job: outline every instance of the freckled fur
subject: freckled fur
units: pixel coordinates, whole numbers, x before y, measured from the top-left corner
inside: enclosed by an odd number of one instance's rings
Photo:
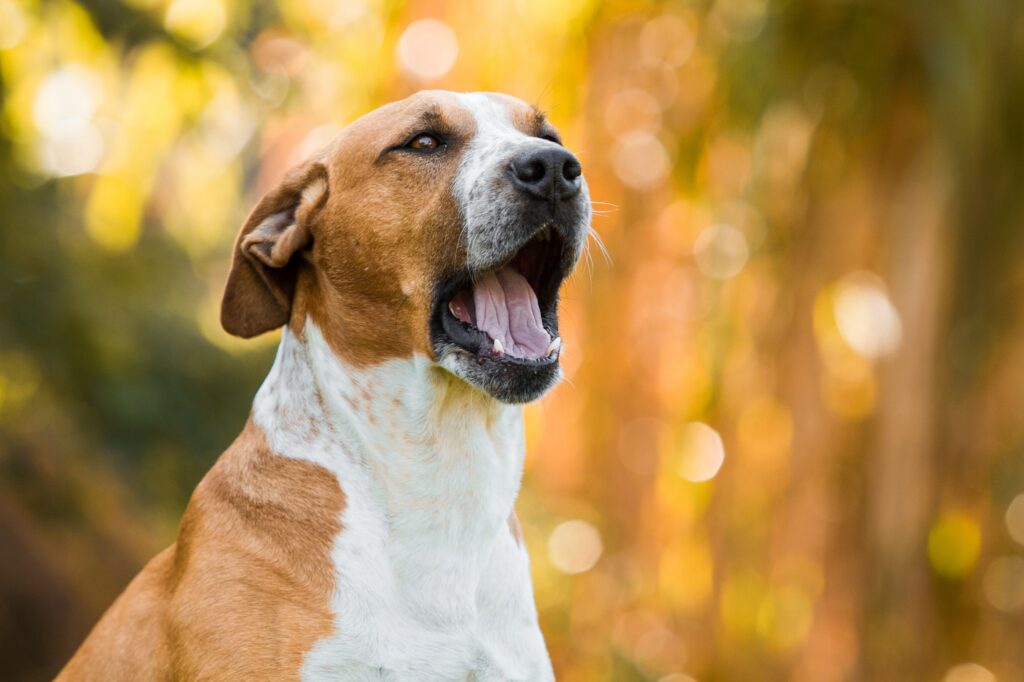
[[[553,679],[536,618],[526,551],[513,534],[510,519],[521,476],[524,451],[521,410],[498,402],[442,371],[423,356],[393,360],[360,370],[341,362],[312,321],[300,337],[286,330],[274,368],[254,401],[254,421],[273,436],[272,447],[285,456],[309,460],[334,472],[346,490],[345,531],[336,538],[332,555],[340,577],[332,606],[337,618],[334,634],[315,645],[303,667],[303,679],[426,681],[461,680],[472,670],[476,680],[542,680]],[[321,425],[317,433],[291,427],[309,410]]]

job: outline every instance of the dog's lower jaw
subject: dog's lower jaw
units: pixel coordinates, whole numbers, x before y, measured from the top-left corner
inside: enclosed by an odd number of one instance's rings
[[[253,403],[253,418],[274,454],[313,462],[336,475],[346,500],[331,556],[337,583],[333,591],[334,634],[316,643],[303,664],[303,678],[364,679],[370,669],[394,671],[387,679],[462,680],[471,672],[476,680],[545,680],[554,679],[536,615],[526,551],[508,526],[522,473],[524,449],[521,408],[501,403],[446,373],[424,357],[395,360],[364,369],[347,366],[330,348],[315,325],[308,321],[301,339],[285,330],[275,364]]]
[[[519,374],[502,377],[500,372],[488,371],[484,365],[488,363],[496,363],[496,360],[476,357],[462,349],[451,348],[446,350],[440,364],[452,375],[481,393],[485,393],[497,400],[512,405],[521,405],[536,400],[558,383],[562,377],[560,365],[555,364],[537,368],[528,377]]]

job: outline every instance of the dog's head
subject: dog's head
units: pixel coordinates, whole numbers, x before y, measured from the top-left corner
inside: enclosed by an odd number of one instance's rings
[[[577,158],[562,146],[558,133],[537,110],[510,96],[486,93],[460,94],[430,90],[375,110],[348,126],[329,146],[296,169],[261,200],[240,231],[222,305],[222,323],[229,333],[248,338],[287,324],[300,334],[307,317],[316,323],[337,354],[357,367],[419,353],[501,401],[516,403],[535,399],[557,382],[560,345],[557,313],[558,289],[578,261],[587,237],[591,214],[588,192]]]

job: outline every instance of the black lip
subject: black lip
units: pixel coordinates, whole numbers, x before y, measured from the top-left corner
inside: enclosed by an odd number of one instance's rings
[[[470,273],[466,272],[451,278],[436,298],[435,305],[435,316],[444,335],[457,346],[476,355],[482,354],[488,341],[487,334],[469,324],[457,319],[451,312],[448,305],[449,301],[460,291],[471,286],[472,279]]]
[[[512,263],[530,283],[537,295],[543,326],[553,340],[558,337],[558,321],[557,308],[559,288],[571,270],[565,241],[557,228],[549,224],[545,224],[520,245],[506,258],[476,272],[466,270],[446,278],[438,289],[431,318],[432,334],[436,350],[450,343],[477,357],[482,364],[513,365],[536,367],[558,364],[557,356],[535,359],[519,358],[506,354],[499,356],[492,353],[492,342],[487,334],[470,324],[457,319],[449,308],[449,302],[461,291],[471,287],[474,275],[496,270]],[[550,241],[540,241],[539,236],[547,228]]]

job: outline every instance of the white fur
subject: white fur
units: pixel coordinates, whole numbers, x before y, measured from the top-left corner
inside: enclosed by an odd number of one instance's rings
[[[552,670],[537,620],[526,551],[514,540],[507,521],[519,488],[524,455],[521,409],[497,402],[421,356],[389,361],[364,370],[348,366],[331,350],[314,323],[308,322],[301,341],[285,329],[275,364],[254,401],[253,415],[276,454],[317,463],[335,474],[347,499],[332,554],[338,579],[333,601],[335,633],[319,642],[307,656],[301,673],[304,680],[386,681],[393,682],[554,680]]]

